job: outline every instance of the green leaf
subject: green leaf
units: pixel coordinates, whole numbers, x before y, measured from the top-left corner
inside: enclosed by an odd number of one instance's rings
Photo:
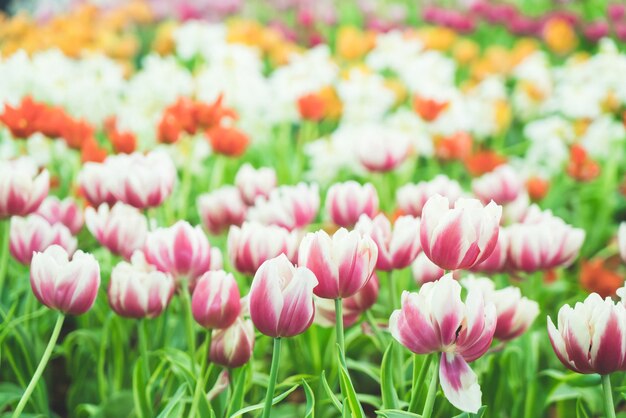
[[[182,399],[185,394],[186,390],[186,386],[181,386],[173,396],[169,400],[162,412],[158,416],[157,418],[169,418],[180,417],[184,410],[184,402],[182,402]]]
[[[240,369],[236,380],[231,398],[226,412],[226,416],[230,416],[231,412],[241,409],[243,407],[244,397],[246,390],[247,379],[250,369],[249,362]]]
[[[21,397],[23,393],[23,388],[13,383],[5,382],[0,383],[0,410],[4,410],[6,407],[14,402],[17,403]]]
[[[576,418],[591,418],[591,413],[585,403],[582,397],[577,400],[576,407]]]
[[[465,412],[454,417],[455,418],[482,418],[484,415],[487,408],[487,407],[488,406],[484,405],[478,410],[478,412],[474,414],[474,413]]]
[[[358,400],[357,395],[351,380],[347,371],[341,360],[343,356],[340,349],[338,347],[338,357],[339,375],[341,388],[344,395],[344,408],[349,406],[352,418],[364,418],[365,416],[361,405]]]
[[[304,418],[314,418],[315,399],[314,394],[308,383],[303,378],[302,382],[302,386],[304,390],[306,398],[306,402]]]
[[[379,385],[381,384],[380,379],[380,373],[381,375],[380,369],[369,363],[361,362],[350,359],[346,359],[346,363],[349,370],[353,370],[361,372],[371,378],[375,382]]]
[[[147,383],[144,379],[143,358],[137,358],[133,372],[133,394],[135,410],[136,414],[141,418],[149,418],[153,416],[152,411],[151,398],[148,393],[149,391]]]
[[[381,390],[383,409],[399,409],[398,401],[399,402],[397,393],[394,386],[393,377],[393,352],[394,346],[392,341],[388,346],[384,353],[381,366]]]
[[[421,418],[421,415],[396,409],[385,409],[381,410],[377,410],[376,413],[378,416],[386,418]]]
[[[264,402],[260,402],[262,403],[255,404],[239,410],[229,417],[234,418],[256,410],[261,410],[264,406]],[[300,386],[299,384],[293,386],[286,391],[279,395],[273,398],[272,405],[279,403]]]
[[[333,404],[340,413],[343,409],[343,405],[342,404],[335,395],[334,392],[329,385],[325,375],[325,371],[322,371],[321,377],[322,383],[326,393],[331,400]]]

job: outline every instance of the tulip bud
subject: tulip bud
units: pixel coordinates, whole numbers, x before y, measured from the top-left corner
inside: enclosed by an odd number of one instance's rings
[[[500,205],[514,201],[523,190],[524,185],[518,173],[509,165],[500,165],[491,172],[485,174],[481,177],[476,179],[472,182],[472,189],[475,195],[485,204],[493,201]]]
[[[41,252],[52,245],[58,245],[64,248],[70,255],[74,253],[77,247],[77,240],[65,226],[61,224],[56,224],[52,225],[43,218],[37,215],[31,215],[25,218],[17,217],[12,217],[10,221],[9,248],[12,255],[17,261],[25,265],[30,265],[34,252]]]
[[[270,193],[276,186],[277,182],[276,173],[273,168],[265,167],[254,169],[250,164],[246,163],[240,167],[235,177],[235,184],[238,189],[245,204],[249,206],[254,204],[257,197],[269,197]]]
[[[44,200],[35,213],[46,219],[51,224],[59,223],[64,225],[75,235],[79,232],[83,225],[84,220],[83,213],[74,200],[67,198],[61,201],[60,199],[55,196],[50,196]]]
[[[326,209],[332,221],[336,224],[343,227],[349,227],[354,225],[362,214],[373,218],[378,210],[379,201],[377,192],[373,185],[369,183],[362,185],[354,181],[349,181],[344,183],[336,183],[329,188],[326,198]]]
[[[227,328],[214,330],[213,333],[209,355],[212,362],[225,367],[232,368],[240,367],[249,361],[252,355],[255,341],[255,335],[253,325],[250,320],[244,320],[239,316],[234,323]]]
[[[449,179],[446,175],[437,175],[435,178],[427,182],[421,182],[417,184],[407,184],[397,189],[396,198],[398,208],[405,214],[417,217],[421,217],[423,207],[431,196],[438,194],[448,198],[451,206],[459,198],[463,195],[463,190],[457,181]]]
[[[456,201],[453,209],[449,209],[449,202],[447,198],[437,195],[429,199],[424,207],[421,220],[420,240],[424,251],[428,258],[440,267],[446,270],[466,269],[485,260],[493,251],[497,243],[502,207],[492,202],[483,207],[478,200],[461,198]]]
[[[392,230],[391,223],[384,214],[379,214],[373,220],[365,215],[361,216],[355,227],[355,229],[365,235],[369,235],[373,240],[378,248],[378,256],[376,268],[379,270],[388,271],[404,268],[408,266],[414,261],[421,249],[419,237],[420,226],[419,219],[409,216],[401,216],[396,220]]]
[[[254,206],[249,209],[248,216],[248,220],[255,221],[268,225],[277,225],[290,230],[304,227],[311,223],[316,217],[320,203],[319,192],[317,184],[308,185],[304,183],[300,183],[295,186],[282,186],[272,191],[268,199],[261,197],[257,199]]]
[[[209,329],[222,329],[227,328],[232,325],[239,315],[241,310],[240,301],[240,294],[235,280],[232,274],[221,271],[208,271],[196,281],[192,297],[192,313],[195,320],[203,327]]]
[[[422,285],[425,283],[432,282],[436,281],[444,275],[445,271],[435,264],[428,258],[424,252],[420,252],[413,263],[411,268],[414,280],[417,284]]]
[[[301,242],[298,253],[298,264],[311,270],[316,276],[318,284],[313,291],[317,296],[328,299],[347,298],[354,295],[363,288],[371,276],[376,265],[378,250],[373,240],[368,236],[363,236],[357,231],[348,232],[345,228],[341,228],[331,238],[324,230],[307,234]]]
[[[118,201],[111,209],[106,203],[101,204],[97,210],[90,207],[86,208],[85,213],[85,219],[87,228],[98,241],[102,245],[115,254],[122,255],[126,260],[130,260],[133,253],[137,250],[142,249],[145,243],[148,232],[148,227],[146,219],[138,209]]]
[[[268,260],[261,265],[254,277],[249,294],[250,316],[255,326],[261,333],[275,338],[296,336],[308,329],[314,318],[315,309],[313,299],[313,289],[318,283],[314,274],[305,267],[295,267],[283,253],[276,258]]]
[[[16,160],[4,161],[0,161],[0,219],[12,216],[25,216],[35,211],[40,205],[49,192],[49,174],[46,169],[39,173],[36,165],[29,157],[23,157]]]
[[[140,209],[159,206],[171,194],[176,178],[176,170],[170,157],[166,153],[154,151],[145,155],[138,153],[117,155],[126,159],[126,164],[121,166],[122,170],[118,175],[118,183],[113,191],[116,197],[123,202]]]
[[[241,225],[245,218],[246,214],[246,207],[240,196],[238,189],[232,186],[226,186],[209,193],[200,196],[197,203],[200,217],[207,230],[213,234],[218,235],[232,225]]]
[[[31,287],[37,299],[46,306],[73,315],[79,315],[88,311],[95,301],[100,283],[100,270],[99,265],[95,258],[90,254],[77,251],[70,262],[68,254],[61,246],[53,245],[42,252],[35,253],[32,260],[30,274]]]

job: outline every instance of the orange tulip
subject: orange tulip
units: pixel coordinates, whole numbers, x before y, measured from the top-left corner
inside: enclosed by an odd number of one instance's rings
[[[14,107],[5,103],[4,112],[0,116],[0,122],[4,123],[11,132],[14,138],[25,139],[29,137],[34,133],[38,131],[38,124],[41,117],[46,111],[46,106],[33,100],[30,96],[25,96],[18,107]]]
[[[580,281],[581,284],[584,289],[590,292],[595,292],[604,298],[615,295],[616,290],[624,285],[624,277],[617,273],[607,265],[606,260],[600,259],[594,259],[582,262]]]
[[[325,103],[322,97],[315,93],[311,93],[303,96],[298,99],[297,104],[300,115],[304,120],[315,121],[320,121],[324,117],[325,113]]]
[[[246,134],[234,127],[228,127],[216,126],[206,131],[206,134],[212,147],[214,152],[232,157],[236,157],[242,155],[246,150],[250,140]]]

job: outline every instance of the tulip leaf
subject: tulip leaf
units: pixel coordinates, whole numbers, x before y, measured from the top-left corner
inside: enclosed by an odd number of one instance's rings
[[[344,408],[349,408],[352,418],[364,418],[364,412],[360,403],[358,400],[357,395],[351,380],[349,374],[342,361],[343,356],[342,355],[341,349],[338,349],[338,360],[340,384],[344,398]]]
[[[590,418],[591,416],[589,409],[582,398],[577,399],[576,408],[576,418]]]
[[[185,405],[182,399],[186,391],[186,387],[184,386],[180,386],[176,393],[170,398],[162,412],[158,416],[157,418],[168,418],[179,417],[182,413]]]
[[[314,394],[311,388],[304,378],[302,381],[302,386],[304,390],[306,398],[306,402],[304,418],[314,418],[315,398]]]
[[[239,371],[230,401],[228,406],[227,411],[225,416],[230,416],[231,411],[240,409],[243,407],[244,397],[246,391],[246,387],[250,368],[248,363],[239,370]]]
[[[376,413],[379,416],[385,418],[421,418],[421,415],[397,409],[385,409],[381,410],[377,410]]]
[[[334,392],[329,385],[325,375],[325,371],[322,371],[321,377],[322,383],[326,393],[335,407],[336,407],[339,412],[341,412],[343,408],[342,404],[335,395]]]
[[[250,412],[263,409],[265,403],[263,402],[240,409],[233,414],[229,417],[232,418],[238,417]],[[281,394],[273,398],[272,405],[274,405],[280,402],[297,389],[301,385],[296,384]]]
[[[383,409],[398,409],[399,405],[398,406],[399,400],[393,383],[393,352],[394,346],[392,341],[388,346],[384,353],[381,368],[381,390]]]
[[[143,418],[148,418],[153,417],[151,401],[151,398],[149,394],[149,387],[144,377],[144,370],[143,365],[144,359],[140,357],[137,360],[133,372],[133,394],[135,410],[138,417]]]

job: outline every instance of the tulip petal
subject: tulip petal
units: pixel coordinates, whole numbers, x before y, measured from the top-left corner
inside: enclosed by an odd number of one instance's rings
[[[442,353],[439,371],[439,375],[443,392],[450,403],[457,408],[465,412],[476,413],[481,406],[481,390],[476,375],[461,355],[453,353],[445,352]]]

